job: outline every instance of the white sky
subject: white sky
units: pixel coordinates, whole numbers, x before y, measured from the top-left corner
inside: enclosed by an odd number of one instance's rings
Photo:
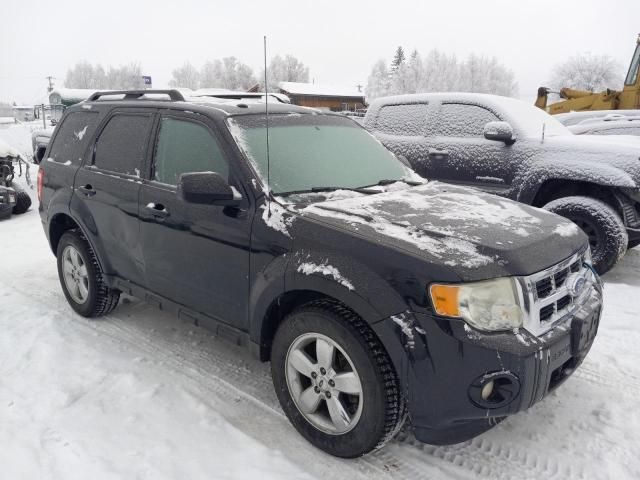
[[[395,48],[401,44],[408,53],[415,48],[424,54],[433,47],[463,57],[472,52],[496,57],[515,72],[522,99],[533,100],[537,87],[546,83],[553,65],[578,52],[613,55],[626,73],[640,27],[640,0],[534,0],[514,0],[378,1],[352,1],[270,0],[266,2],[183,0],[176,2],[121,0],[84,1],[74,0],[2,0],[0,7],[0,100],[30,103],[44,99],[46,92],[46,74],[57,77],[56,85],[61,85],[67,68],[82,59],[108,66],[140,61],[145,74],[153,76],[154,87],[165,87],[171,76],[171,70],[188,60],[199,68],[206,60],[234,55],[259,72],[262,61],[262,36],[268,35],[270,53],[292,53],[310,67],[311,77],[318,83],[352,86],[365,83],[373,63],[380,58],[390,61]]]

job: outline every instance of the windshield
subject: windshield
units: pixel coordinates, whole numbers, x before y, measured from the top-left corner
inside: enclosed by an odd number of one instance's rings
[[[331,115],[299,114],[274,114],[269,116],[270,190],[275,194],[304,191],[321,188],[342,188],[346,189],[374,185],[381,181],[395,181],[411,176],[412,172],[369,133],[350,119]],[[257,170],[265,185],[267,184],[266,127],[265,114],[236,116],[228,120],[229,128],[236,141]]]
[[[570,130],[551,115],[539,108],[519,100],[507,98],[502,98],[504,111],[509,115],[509,120],[520,133],[526,137],[542,138],[543,124],[544,126],[545,137],[565,135],[572,135]]]

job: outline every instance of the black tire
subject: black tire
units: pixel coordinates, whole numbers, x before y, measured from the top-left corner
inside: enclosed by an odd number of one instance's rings
[[[110,288],[105,283],[102,271],[91,246],[79,230],[70,230],[63,234],[58,244],[57,251],[57,263],[59,279],[66,298],[73,309],[79,314],[85,317],[98,317],[110,313],[118,304],[120,292]],[[64,249],[71,245],[79,254],[87,270],[88,282],[88,295],[87,300],[81,303],[75,300],[69,291],[63,276],[62,258]]]
[[[603,274],[612,268],[626,252],[628,243],[628,236],[623,222],[618,213],[609,205],[599,200],[588,197],[576,196],[571,196],[552,201],[543,207],[574,222],[587,234],[591,248],[594,266],[598,273]]]
[[[277,330],[272,347],[271,358],[271,367],[274,386],[281,405],[287,416],[299,433],[315,446],[332,455],[345,458],[357,457],[381,447],[397,433],[405,420],[406,413],[405,402],[395,370],[385,349],[367,324],[350,310],[339,303],[327,300],[319,300],[307,304],[288,315]],[[362,391],[362,409],[358,420],[350,430],[341,434],[326,433],[309,422],[297,407],[288,386],[286,373],[288,352],[298,337],[310,333],[319,334],[329,338],[348,355],[361,381]]]
[[[13,214],[17,215],[25,213],[31,206],[32,202],[30,197],[27,192],[18,190],[16,192],[16,203],[13,209]]]

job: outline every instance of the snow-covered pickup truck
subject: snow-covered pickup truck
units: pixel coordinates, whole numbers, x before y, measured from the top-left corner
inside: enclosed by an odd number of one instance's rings
[[[397,433],[408,415],[418,440],[436,444],[461,442],[486,431],[507,416],[529,408],[561,384],[585,359],[598,328],[602,306],[602,288],[592,268],[587,237],[572,223],[552,213],[473,190],[421,179],[356,123],[346,117],[284,104],[265,105],[205,99],[186,101],[179,91],[101,94],[65,112],[37,176],[40,216],[57,263],[61,287],[72,309],[88,318],[104,315],[116,307],[121,292],[137,296],[249,348],[263,360],[270,360],[275,390],[286,415],[306,440],[334,455],[354,458],[382,445]],[[149,93],[169,99],[144,98]]]
[[[435,93],[389,97],[375,100],[368,109],[364,125],[390,150],[400,156],[404,156],[421,176],[454,184],[470,186],[538,207],[542,207],[572,220],[585,231],[589,237],[596,269],[601,273],[610,269],[629,248],[640,244],[640,142],[633,138],[599,137],[582,138],[574,135],[553,117],[540,109],[517,100],[493,95],[454,93]]]

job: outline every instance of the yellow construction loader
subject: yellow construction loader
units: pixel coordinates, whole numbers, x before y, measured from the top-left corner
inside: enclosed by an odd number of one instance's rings
[[[555,114],[576,111],[597,110],[640,109],[640,76],[639,72],[640,62],[640,34],[635,49],[622,91],[610,90],[598,93],[567,88],[563,88],[558,92],[554,92],[544,86],[539,88],[535,105],[551,114]],[[558,93],[563,100],[549,105],[547,103],[549,93]]]

